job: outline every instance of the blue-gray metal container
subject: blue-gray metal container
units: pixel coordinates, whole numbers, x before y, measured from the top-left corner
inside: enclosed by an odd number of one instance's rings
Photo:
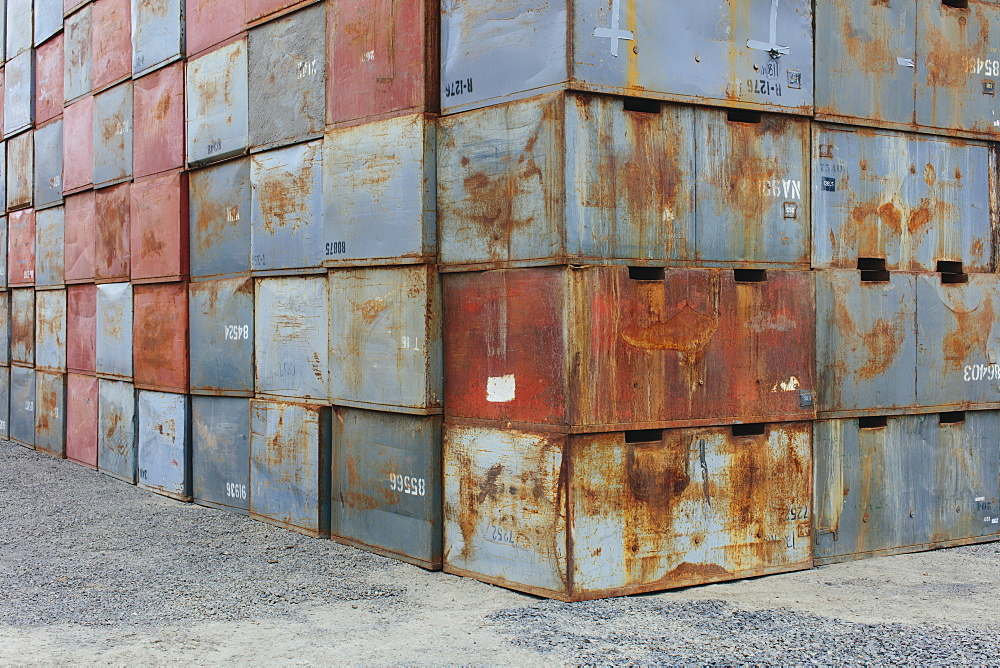
[[[63,123],[61,118],[35,131],[34,136],[35,147],[34,174],[34,200],[36,209],[59,204],[63,201]]]
[[[248,69],[246,40],[239,40],[188,62],[186,70],[186,153],[189,166],[221,160],[245,152],[248,146]]]
[[[96,371],[99,376],[124,379],[131,379],[133,372],[132,342],[133,338],[132,326],[133,314],[132,285],[128,283],[109,283],[97,285],[97,310]]]
[[[64,20],[64,99],[67,104],[92,91],[92,4],[87,4]]]
[[[237,277],[191,283],[189,287],[190,361],[190,389],[192,394],[253,397],[254,391],[254,278]]]
[[[99,418],[98,441],[98,469],[103,473],[131,484],[137,484],[137,426],[136,391],[132,383],[122,381],[99,379],[98,414]]]
[[[36,389],[35,402],[35,449],[58,458],[66,458],[66,373],[36,371],[35,382]]]
[[[36,292],[35,361],[36,368],[51,371],[66,372],[67,336],[67,298],[65,288],[56,290],[40,290]]]
[[[10,408],[11,372],[10,367],[2,366],[0,369],[0,439],[6,440],[10,440]]]
[[[132,0],[131,14],[132,22],[132,71],[134,77],[138,77],[180,58],[184,52],[184,31],[185,5],[184,0]]]
[[[28,49],[7,62],[4,68],[4,125],[4,136],[6,137],[31,127],[34,121],[34,106],[35,102],[34,87],[34,50]]]
[[[65,246],[64,242],[65,224],[65,215],[63,205],[51,208],[36,211],[35,222],[36,241],[35,246],[35,288],[47,288],[63,286],[65,282],[64,266],[65,262]]]
[[[27,50],[32,46],[33,30],[33,0],[6,0],[6,57],[8,61],[14,58],[19,54]],[[62,12],[60,7],[59,16]]]
[[[250,399],[230,397],[204,396],[191,396],[193,500],[197,504],[222,509],[241,514],[248,513],[250,484],[249,474],[250,458],[249,446],[250,438]]]
[[[63,13],[64,4],[63,0],[34,0],[34,46],[40,45],[63,28]],[[23,22],[18,29],[24,30]]]
[[[9,366],[11,359],[11,293],[7,291],[0,291],[0,366]]]
[[[28,447],[34,447],[35,423],[35,369],[12,365],[10,375],[10,440],[17,442]]]
[[[18,288],[10,291],[11,326],[10,331],[10,359],[12,363],[33,367],[35,360],[35,291],[31,288]]]
[[[191,501],[191,452],[189,399],[188,395],[138,390],[138,486],[168,497],[183,501]]]
[[[251,195],[249,158],[242,158],[194,171],[189,173],[190,221],[190,271],[193,280],[244,273],[250,271],[251,236],[250,213]]]
[[[130,179],[132,175],[133,141],[133,87],[131,81],[127,81],[95,95],[94,108],[94,170],[93,177],[95,186],[108,185]]]

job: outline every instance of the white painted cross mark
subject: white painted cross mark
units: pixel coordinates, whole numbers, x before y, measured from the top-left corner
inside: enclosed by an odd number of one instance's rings
[[[751,49],[761,50],[769,52],[772,57],[776,57],[780,55],[787,55],[790,51],[789,47],[783,46],[777,44],[777,26],[778,6],[779,0],[771,0],[771,4],[769,32],[769,42],[763,42],[751,39],[747,41],[747,47]]]
[[[612,55],[617,57],[619,53],[619,40],[633,40],[633,32],[629,30],[620,29],[620,0],[613,0],[611,9],[610,28],[606,28],[596,27],[592,36],[612,39],[611,50]]]

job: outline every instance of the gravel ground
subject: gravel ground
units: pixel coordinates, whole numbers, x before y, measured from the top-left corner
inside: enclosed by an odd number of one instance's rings
[[[432,573],[328,541],[311,539],[241,517],[160,497],[85,469],[0,440],[0,659],[0,663],[241,663],[546,664],[997,664],[1000,660],[1000,623],[995,614],[1000,545],[989,544],[842,564],[804,572],[618,599],[572,604],[547,601],[440,573]]]

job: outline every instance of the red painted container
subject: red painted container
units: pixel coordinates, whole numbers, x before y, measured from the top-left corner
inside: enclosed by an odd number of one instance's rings
[[[136,179],[183,167],[185,143],[184,134],[184,76],[183,63],[178,62],[139,78],[134,83],[133,166],[134,175]]]
[[[815,296],[812,272],[621,267],[548,267],[452,274],[443,277],[445,308],[445,396],[446,416],[536,425],[586,432],[748,422],[752,423],[814,419]]]
[[[246,16],[247,22],[251,24],[282,10],[295,6],[304,6],[312,3],[312,1],[292,0],[246,0]]]
[[[66,418],[66,458],[92,469],[97,469],[98,398],[98,381],[95,376],[70,373],[67,376]]]
[[[64,109],[64,123],[63,160],[64,170],[63,183],[64,193],[68,194],[90,187],[93,183],[94,141],[94,98],[88,95]]]
[[[97,290],[93,283],[67,286],[67,341],[66,366],[69,371],[93,374],[95,370],[96,346],[96,312]]]
[[[98,91],[130,76],[132,61],[132,39],[122,39],[126,35],[131,35],[131,0],[96,0],[92,6],[92,85],[94,91]]]
[[[8,286],[29,286],[34,284],[35,250],[35,209],[23,209],[8,214]]]
[[[244,29],[246,21],[246,0],[229,0],[222,2],[215,0],[186,0],[186,52],[189,57],[213,47],[238,34]]]
[[[330,0],[328,9],[327,122],[332,124],[438,110],[438,3],[434,0]]]
[[[188,285],[184,282],[136,285],[133,292],[134,305],[133,330],[134,381],[136,388],[173,392],[187,392],[189,383],[188,302]]]
[[[178,281],[187,276],[189,264],[188,178],[186,172],[175,172],[135,182],[132,186],[131,207],[132,234],[131,239],[131,275],[133,283]]]
[[[115,186],[98,190],[95,195],[96,215],[95,260],[95,280],[99,283],[128,281],[130,277],[131,253],[130,237],[131,233],[131,207],[130,200],[131,184],[127,182]]]
[[[95,275],[96,208],[95,193],[91,189],[65,198],[65,259],[64,269],[66,284],[93,282]]]
[[[63,35],[60,33],[36,49],[35,80],[35,119],[37,124],[41,124],[63,113],[64,96],[64,58]]]

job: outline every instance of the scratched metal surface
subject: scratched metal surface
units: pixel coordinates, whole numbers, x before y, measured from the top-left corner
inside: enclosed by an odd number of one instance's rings
[[[189,172],[190,196],[190,265],[192,278],[218,277],[250,271],[251,239],[250,211],[251,197],[249,157]]]
[[[134,310],[133,337],[134,384],[138,389],[185,393],[189,390],[189,325],[188,284],[184,282],[173,282],[142,285],[135,285],[133,291]]]
[[[131,278],[133,282],[170,281],[185,280],[189,272],[189,193],[187,172],[173,171],[132,183],[130,193],[130,247]]]
[[[67,338],[66,365],[70,372],[95,373],[96,351],[97,289],[95,284],[69,285],[66,290],[67,298],[67,318],[66,322]]]
[[[249,514],[252,518],[316,537],[330,537],[331,426],[329,407],[256,400],[251,400],[250,472]]]
[[[32,206],[34,190],[33,184],[34,170],[34,148],[33,131],[28,130],[6,141],[6,198],[8,210]]]
[[[67,378],[66,438],[66,458],[89,468],[96,469],[98,461],[98,438],[99,424],[98,403],[99,397],[97,376],[68,373]]]
[[[131,382],[99,379],[98,417],[101,427],[98,431],[98,470],[105,474],[134,485],[137,478],[137,452],[136,391]]]
[[[67,396],[66,373],[36,371],[35,428],[35,448],[57,458],[66,458],[66,404]]]
[[[91,92],[92,84],[92,4],[87,4],[79,11],[67,17],[64,22],[64,47],[65,51],[64,80],[64,90],[65,102],[69,103]]]
[[[160,69],[135,81],[134,86],[134,125],[133,146],[134,174],[137,179],[184,167],[184,65],[178,62]]]
[[[6,0],[6,20],[7,24],[6,39],[6,57],[9,61],[20,53],[28,50],[32,46],[33,30],[33,0]]]
[[[34,189],[34,200],[36,208],[57,205],[63,201],[63,123],[60,119],[36,130],[34,134],[35,150],[33,185]]]
[[[98,375],[131,380],[133,373],[133,291],[131,283],[105,283],[97,286],[96,371]]]
[[[132,0],[131,12],[133,53],[132,58],[132,73],[137,77],[178,59],[184,52],[184,0]]]
[[[131,255],[130,240],[133,233],[131,221],[131,182],[125,182],[114,186],[100,189],[95,192],[95,276],[97,282],[112,282],[129,281],[131,274]]]
[[[64,170],[63,181],[64,193],[76,192],[88,188],[93,182],[94,144],[94,97],[89,95],[67,106],[63,110],[64,130],[64,153],[63,162]]]
[[[35,369],[12,365],[10,373],[10,439],[28,447],[34,447],[35,425],[35,378],[36,374]]]
[[[63,4],[62,0],[34,0],[34,28],[33,33],[35,46],[41,44],[62,28]],[[18,25],[22,31],[25,24],[15,22],[14,25]],[[9,6],[15,3],[8,3]]]
[[[99,90],[130,76],[132,63],[132,39],[122,39],[122,35],[131,35],[131,0],[98,0],[92,4],[91,22],[93,37],[91,56],[91,77],[94,90]]]
[[[64,207],[59,206],[37,211],[35,218],[36,244],[35,271],[35,287],[50,287],[61,286],[65,284],[65,246],[64,242],[65,224],[65,212]]]
[[[248,146],[248,68],[246,40],[239,40],[188,62],[186,70],[186,154],[189,165],[202,164],[244,153]]]
[[[33,367],[35,359],[35,294],[33,288],[22,288],[10,290],[11,325],[10,343],[11,347],[10,359],[12,363]]]
[[[250,400],[245,398],[206,396],[191,396],[193,501],[198,504],[244,514],[248,513],[250,483],[249,476]]]
[[[93,177],[95,186],[108,185],[132,178],[133,169],[133,86],[131,81],[127,81],[94,96],[94,170]]]
[[[999,415],[994,411],[965,412],[964,418],[936,414],[887,417],[884,424],[860,425],[858,419],[821,420],[814,424],[815,490],[815,551],[817,564],[925,549],[974,540],[1000,533],[1000,524],[994,523],[1000,509],[1000,451],[995,447]]]
[[[0,366],[9,366],[11,359],[11,293],[3,290],[0,294]]]
[[[36,291],[35,364],[37,369],[66,372],[67,340],[67,293],[65,289]]]
[[[6,290],[8,286],[8,258],[7,253],[0,251],[0,289]],[[0,249],[4,249],[8,247],[8,221],[7,216],[0,216]],[[4,159],[0,154],[0,162]],[[2,175],[0,175],[0,180],[2,180]],[[3,150],[0,150],[1,155]]]
[[[11,394],[10,375],[11,377],[10,367],[4,366],[0,366],[0,437],[8,441],[10,437],[10,402]]]
[[[332,533],[336,539],[431,569],[440,569],[442,560],[441,416],[416,416],[335,406],[332,425]]]
[[[254,344],[255,340],[254,317],[254,281],[246,276],[191,283],[189,287],[191,393],[197,394],[253,397],[254,389]]]
[[[36,49],[36,57],[35,70],[36,76],[35,87],[35,121],[40,125],[62,114],[64,103],[64,34],[58,34]]]
[[[4,114],[3,119],[4,135],[8,137],[18,132],[31,127],[34,121],[35,97],[35,60],[33,51],[29,50],[23,52],[6,63],[4,67]]]
[[[64,215],[64,278],[67,283],[91,283],[95,278],[96,220],[96,199],[93,191],[90,190],[66,197]]]
[[[246,27],[246,2],[230,3],[221,3],[216,0],[188,0],[185,4],[185,48],[188,56],[196,54],[237,35]]]
[[[138,390],[138,409],[138,486],[156,493],[182,501],[191,501],[191,452],[189,396],[182,394]]]

